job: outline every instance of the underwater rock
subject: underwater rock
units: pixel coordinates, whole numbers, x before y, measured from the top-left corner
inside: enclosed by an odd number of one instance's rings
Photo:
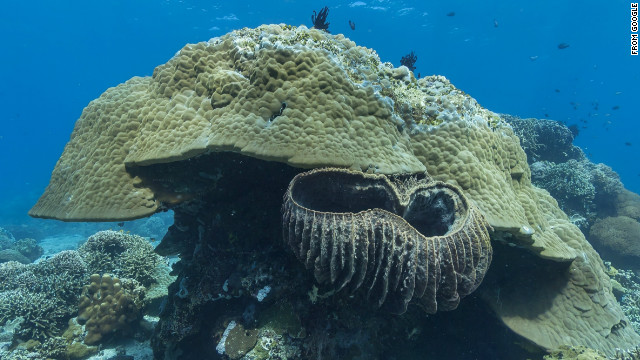
[[[39,258],[44,254],[44,250],[41,246],[37,244],[36,240],[31,238],[24,238],[16,241],[12,248],[12,249],[16,250],[24,256],[28,258],[29,262],[32,262]]]
[[[182,259],[173,267],[178,280],[171,286],[154,344],[157,355],[185,349],[186,340],[208,326],[201,314],[229,308],[218,304],[234,296],[255,298],[266,285],[272,288],[265,302],[286,295],[287,284],[295,283],[296,266],[283,260],[278,275],[284,282],[276,284],[250,275],[251,282],[227,292],[223,283],[242,266],[219,260],[222,255],[251,263],[251,256],[226,252],[216,244],[244,243],[235,250],[250,252],[277,244],[280,232],[279,203],[289,181],[303,169],[331,166],[391,175],[426,173],[435,180],[456,185],[482,213],[494,231],[492,238],[511,245],[516,254],[508,260],[531,254],[531,265],[545,270],[536,272],[539,296],[517,297],[532,282],[530,270],[513,265],[520,271],[508,271],[510,288],[494,282],[478,289],[493,311],[509,328],[542,348],[554,348],[562,344],[587,345],[611,355],[617,347],[627,348],[640,341],[616,303],[601,259],[548,193],[532,185],[527,158],[511,126],[439,75],[416,79],[408,69],[381,63],[374,51],[359,47],[343,36],[290,25],[267,25],[254,29],[242,29],[208,41],[186,46],[165,64],[157,67],[151,77],[137,77],[107,91],[84,110],[42,196],[30,212],[32,216],[68,220],[124,221],[173,208],[175,221],[165,239],[173,244],[172,251],[179,251]],[[334,294],[336,306],[345,306],[341,294]],[[198,338],[204,349],[208,340]]]
[[[4,262],[14,261],[22,264],[26,264],[31,263],[30,259],[29,259],[18,251],[13,249],[6,249],[0,251],[0,263],[6,263]]]
[[[5,229],[0,228],[0,263],[10,261],[16,261],[25,264],[33,262],[41,256],[44,251],[42,247],[38,245],[35,239],[28,238],[24,238],[17,240],[14,237],[12,233]]]

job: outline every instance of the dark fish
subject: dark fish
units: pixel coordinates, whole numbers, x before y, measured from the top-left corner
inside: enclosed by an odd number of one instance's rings
[[[494,26],[496,29],[499,25],[498,22],[494,17]]]
[[[110,360],[134,360],[134,357],[130,355],[117,355],[107,359]]]
[[[118,222],[117,224],[119,227],[123,227],[124,226],[124,222]]]
[[[632,146],[632,143],[630,142],[625,142],[625,145],[628,146]]]
[[[545,118],[549,118],[549,114],[545,113],[544,116]]]
[[[560,90],[559,89],[555,89],[555,91],[556,93],[560,93]]]
[[[617,105],[616,105],[612,107],[612,110],[617,110],[621,107]]]
[[[355,30],[355,23],[353,21],[349,20],[348,22],[351,29],[354,30]]]
[[[569,47],[570,45],[567,43],[561,43],[557,45],[558,49],[565,49]]]
[[[451,17],[455,16],[455,12],[450,12],[445,15]]]

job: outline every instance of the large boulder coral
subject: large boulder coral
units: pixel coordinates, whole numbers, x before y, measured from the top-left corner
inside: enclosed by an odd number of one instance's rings
[[[554,348],[562,344],[585,345],[612,354],[615,348],[628,348],[640,341],[614,299],[601,259],[548,193],[533,186],[525,153],[511,127],[439,75],[416,80],[407,69],[381,63],[374,51],[357,46],[343,36],[284,25],[270,25],[252,29],[242,29],[209,41],[185,46],[168,63],[157,67],[151,77],[137,77],[107,91],[84,110],[40,200],[29,212],[32,216],[70,221],[134,219],[167,209],[175,210],[175,223],[163,240],[166,249],[180,251],[182,258],[175,268],[179,276],[160,324],[157,352],[165,351],[200,329],[199,315],[217,295],[210,287],[208,271],[214,281],[212,241],[241,239],[257,246],[278,236],[278,209],[288,181],[303,169],[330,166],[387,174],[409,174],[424,173],[459,189],[478,207],[494,230],[493,240],[511,244],[493,252],[502,260],[488,271],[498,273],[480,291],[506,326],[541,347]],[[528,256],[529,267],[516,266],[519,256]],[[536,289],[530,289],[532,269],[543,269],[535,272]],[[510,249],[517,252],[515,257],[504,256]]]
[[[626,216],[618,216],[616,217],[609,217],[599,220],[591,227],[589,235],[589,241],[602,253],[605,258],[609,259],[619,266],[638,269],[640,262],[640,223],[633,219]]]

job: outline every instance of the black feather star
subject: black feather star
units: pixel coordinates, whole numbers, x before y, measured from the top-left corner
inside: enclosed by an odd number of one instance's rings
[[[400,63],[405,66],[410,70],[413,71],[416,69],[415,64],[417,60],[417,57],[413,51],[411,51],[411,53],[406,55],[401,58]]]
[[[317,29],[326,31],[327,33],[331,33],[328,29],[330,23],[326,22],[329,10],[327,6],[325,6],[325,7],[321,9],[318,14],[314,9],[312,17],[311,18],[313,25],[313,27]]]

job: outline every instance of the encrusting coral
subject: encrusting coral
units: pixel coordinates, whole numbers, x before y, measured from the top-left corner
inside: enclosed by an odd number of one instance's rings
[[[512,246],[494,248],[494,255],[511,250],[529,258],[538,278],[531,279],[531,270],[516,266],[519,257],[504,257],[498,267],[488,269],[509,278],[507,288],[492,280],[478,290],[500,319],[515,332],[542,348],[555,348],[562,344],[585,345],[612,355],[616,348],[634,346],[640,339],[629,325],[611,292],[611,284],[598,255],[547,192],[533,186],[526,156],[511,126],[439,75],[416,79],[407,68],[382,63],[374,51],[362,48],[340,35],[333,36],[322,31],[285,25],[267,25],[254,29],[241,29],[210,41],[185,46],[169,62],[156,68],[152,76],[132,79],[105,92],[86,107],[52,175],[50,186],[30,212],[32,216],[68,220],[125,220],[142,217],[167,209],[174,209],[175,222],[165,239],[181,252],[176,292],[185,298],[169,299],[159,332],[158,353],[172,347],[199,327],[187,325],[218,294],[207,286],[203,273],[216,254],[209,250],[211,239],[241,239],[251,245],[264,244],[265,238],[275,241],[280,201],[288,183],[301,169],[332,167],[392,175],[426,173],[435,180],[455,185],[480,211],[494,230],[493,239]],[[249,194],[258,194],[251,207],[240,206]],[[539,286],[522,296],[533,279]]]
[[[132,323],[138,319],[139,315],[139,310],[136,306],[131,295],[123,288],[119,279],[106,275],[101,276],[97,274],[92,274],[90,284],[85,286],[79,305],[79,309],[78,322],[85,325],[87,332],[84,342],[89,345],[97,344],[102,341],[106,337],[112,336],[117,332],[121,334],[126,333],[131,331]]]

